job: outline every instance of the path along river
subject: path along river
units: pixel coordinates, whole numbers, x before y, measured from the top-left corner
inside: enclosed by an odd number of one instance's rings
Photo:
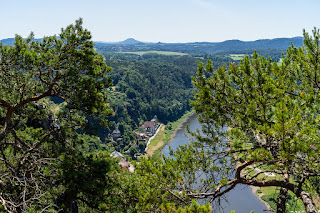
[[[217,212],[230,213],[233,209],[237,213],[248,213],[253,210],[255,213],[270,213],[270,211],[267,211],[267,207],[264,203],[260,201],[258,197],[253,194],[252,189],[248,186],[242,185],[238,185],[233,190],[228,193],[226,197],[227,201],[222,201],[221,205],[222,209],[216,209],[213,205],[213,212]],[[187,122],[182,125],[182,128],[177,131],[173,141],[168,145],[164,148],[163,152],[166,157],[169,153],[169,145],[174,151],[179,145],[183,145],[189,143],[188,138],[185,136],[186,132],[185,128],[187,123],[192,131],[196,129],[201,129],[201,124],[197,120],[197,114],[193,114],[187,121]]]

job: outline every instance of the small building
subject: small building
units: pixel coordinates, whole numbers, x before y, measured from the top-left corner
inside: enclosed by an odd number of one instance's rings
[[[115,142],[118,138],[122,137],[121,136],[121,131],[120,133],[119,129],[115,129],[112,133],[112,137]]]
[[[122,161],[124,161],[125,163],[126,159],[121,153],[117,151],[113,151],[110,155],[115,158],[116,158],[120,159],[120,163]]]
[[[125,157],[119,152],[115,151],[110,154],[110,155],[115,158],[119,159],[119,160],[118,164],[123,168],[127,169],[130,172],[134,172],[134,167],[130,162],[126,161]]]
[[[150,121],[143,122],[145,123],[139,128],[141,129],[146,133],[151,133],[149,134],[154,135],[156,131],[158,126],[157,125],[157,116],[155,115],[153,119]]]
[[[137,138],[138,143],[143,142],[145,142],[147,140],[147,136],[146,133],[136,133],[138,132],[135,133]]]
[[[130,172],[134,172],[134,168],[132,164],[129,162],[119,162],[119,165],[121,165],[121,167],[126,169]]]
[[[145,123],[140,127],[143,131],[147,133],[151,133],[153,135],[155,132],[155,123],[152,121],[145,121],[147,122],[143,122]]]

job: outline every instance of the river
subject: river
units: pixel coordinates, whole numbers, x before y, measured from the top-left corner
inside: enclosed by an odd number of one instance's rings
[[[227,193],[226,197],[227,201],[222,200],[221,205],[222,209],[213,207],[213,212],[217,212],[230,213],[233,209],[237,213],[248,213],[253,210],[255,213],[270,213],[272,212],[267,210],[267,206],[262,202],[260,201],[258,197],[253,194],[252,190],[249,186],[243,185],[237,185],[233,190]],[[169,152],[169,145],[174,151],[179,145],[183,145],[189,143],[188,138],[184,135],[187,133],[185,129],[187,123],[192,131],[197,129],[201,129],[201,124],[197,120],[197,115],[195,114],[189,118],[187,122],[183,124],[181,129],[177,130],[176,134],[173,141],[163,149],[164,156],[168,156]]]

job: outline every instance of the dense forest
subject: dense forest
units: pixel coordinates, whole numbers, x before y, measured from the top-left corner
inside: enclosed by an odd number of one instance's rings
[[[229,55],[236,54],[240,55],[253,53],[255,49],[247,50],[235,51],[213,54],[200,54],[196,52],[186,55],[170,55],[170,52],[158,53],[147,52],[118,53],[105,51],[105,48],[100,46],[97,50],[105,57],[107,65],[112,67],[110,74],[114,86],[108,90],[110,91],[109,98],[110,104],[115,113],[108,119],[111,125],[107,128],[98,128],[98,134],[103,143],[107,144],[108,150],[127,151],[136,139],[134,132],[144,122],[152,119],[156,115],[161,123],[165,123],[174,121],[181,117],[185,112],[191,109],[190,101],[193,97],[194,88],[191,82],[191,77],[194,76],[197,69],[198,62],[203,62],[209,59],[212,61],[214,69],[224,65],[229,66],[229,62],[239,63],[241,60],[233,60]],[[274,60],[279,60],[282,56],[281,49],[271,49],[265,48],[258,50],[261,54]],[[121,140],[114,142],[108,140],[107,136],[118,128],[122,136]],[[137,47],[130,44],[125,47],[133,48],[131,50],[138,51]]]
[[[135,138],[134,131],[145,121],[151,120],[156,115],[161,123],[165,123],[174,121],[181,117],[185,112],[191,109],[189,102],[192,98],[194,89],[191,80],[191,76],[195,75],[198,59],[191,56],[174,56],[154,54],[146,54],[142,56],[131,54],[116,54],[104,53],[107,64],[113,68],[110,74],[114,86],[110,90],[109,96],[110,106],[114,111],[114,115],[108,118],[112,125],[107,129],[100,128],[99,136],[107,135],[118,128],[123,136],[121,141],[113,145],[118,151],[122,150],[127,151]],[[231,58],[225,57],[214,57],[216,66],[220,66],[231,61]],[[106,138],[100,137],[104,142]]]

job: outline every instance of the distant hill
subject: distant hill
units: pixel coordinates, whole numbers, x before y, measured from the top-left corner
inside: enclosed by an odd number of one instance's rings
[[[265,39],[253,41],[228,40],[220,43],[217,43],[214,47],[215,50],[223,52],[227,51],[231,51],[249,49],[259,49],[263,48],[276,49],[286,49],[291,45],[291,41],[296,47],[304,45],[303,44],[303,37],[296,37],[292,38],[285,38]]]
[[[138,41],[133,38],[129,38],[121,42],[117,42],[117,44],[126,45],[132,45],[143,44],[143,42]]]
[[[148,51],[152,50],[161,51],[173,51],[185,53],[206,53],[237,52],[246,51],[251,52],[256,49],[258,50],[265,49],[274,49],[278,51],[285,51],[292,43],[297,47],[303,45],[303,37],[294,37],[292,38],[286,38],[264,39],[252,41],[229,40],[221,42],[204,42],[182,43],[145,43],[138,41],[133,38],[129,38],[123,41],[117,42],[95,42],[97,49],[109,52],[130,51]],[[14,38],[8,38],[6,39],[0,40],[0,42],[6,45],[12,45],[14,41]],[[40,38],[35,40],[41,40]]]
[[[191,54],[201,54],[232,53],[238,53],[251,54],[255,49],[260,53],[266,53],[271,51],[281,55],[281,53],[286,51],[286,49],[291,45],[291,41],[296,47],[303,46],[303,37],[294,37],[292,38],[286,38],[264,39],[252,41],[229,40],[222,42],[204,42],[182,43],[143,43],[131,38],[121,42],[113,43],[96,43],[96,48],[101,52],[125,52],[148,51],[167,51],[184,53]]]
[[[13,45],[14,41],[14,38],[9,38],[1,40],[0,39],[0,43],[3,43],[5,45]]]
[[[123,46],[140,45],[144,45],[144,43],[136,40],[133,38],[129,38],[123,41],[117,42],[103,42],[101,41],[95,42],[96,47],[111,46],[119,46],[119,45]]]
[[[1,43],[5,45],[13,45],[15,40],[15,38],[8,38],[0,40],[0,44]],[[43,39],[41,38],[39,39],[33,39],[36,41],[40,41]]]

